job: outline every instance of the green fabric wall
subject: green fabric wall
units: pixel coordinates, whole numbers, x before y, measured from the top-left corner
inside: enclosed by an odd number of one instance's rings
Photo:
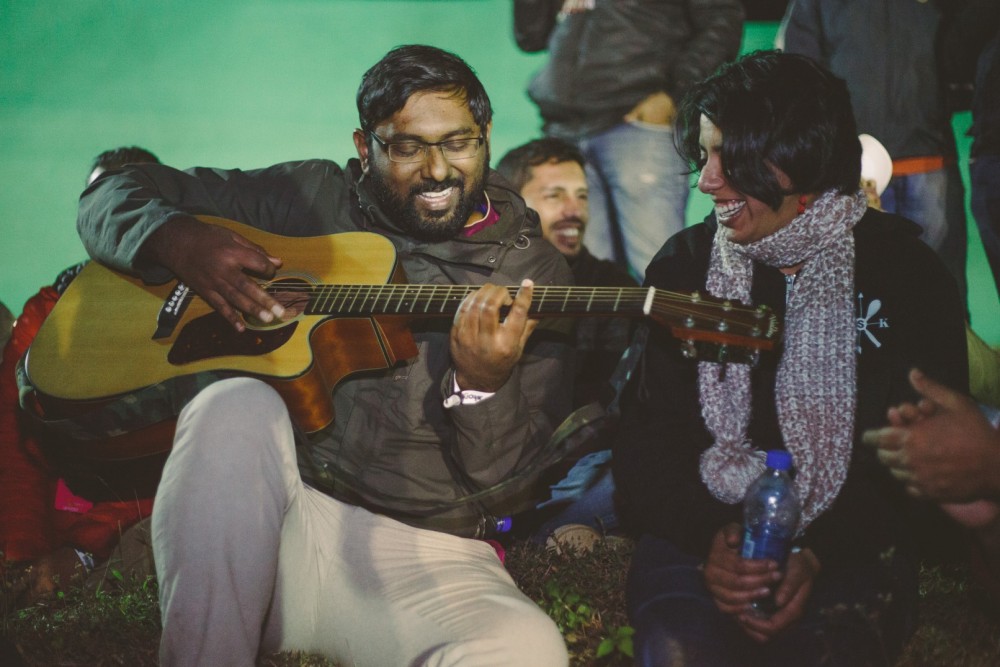
[[[457,52],[479,72],[495,105],[493,156],[539,133],[536,110],[523,93],[526,81],[546,56],[519,53],[512,39],[510,0],[157,0],[0,0],[0,195],[0,300],[17,314],[28,297],[86,254],[74,231],[76,202],[93,156],[106,149],[131,144],[143,145],[174,166],[256,167],[291,159],[326,157],[342,162],[354,152],[350,131],[357,125],[354,96],[361,74],[392,46],[419,41]],[[970,226],[970,280],[974,325],[992,344],[1000,343],[998,303],[974,226]],[[776,25],[749,24],[743,49],[769,47]],[[689,220],[700,219],[709,210],[705,199],[696,192],[689,206]]]

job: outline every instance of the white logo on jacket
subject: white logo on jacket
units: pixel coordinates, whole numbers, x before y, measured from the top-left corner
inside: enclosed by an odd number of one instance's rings
[[[880,299],[872,299],[865,308],[864,294],[859,292],[857,297],[858,303],[858,316],[856,320],[856,328],[858,332],[856,348],[858,354],[862,353],[862,335],[863,333],[876,348],[880,348],[882,344],[872,330],[888,329],[890,325],[886,317],[875,318],[881,309],[882,303]]]

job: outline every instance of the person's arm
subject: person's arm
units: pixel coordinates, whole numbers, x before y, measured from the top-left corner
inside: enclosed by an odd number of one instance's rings
[[[818,0],[791,0],[778,32],[780,42],[775,46],[786,52],[799,54],[807,56],[827,66],[827,56],[823,43],[820,3]]]
[[[113,268],[138,275],[151,282],[162,282],[174,276],[188,284],[239,330],[244,327],[238,312],[248,313],[267,321],[281,314],[280,306],[257,285],[255,278],[270,278],[281,261],[234,232],[201,223],[192,216],[209,215],[232,219],[273,232],[293,235],[301,229],[306,229],[316,216],[312,210],[324,182],[340,175],[339,167],[329,162],[313,161],[249,171],[196,168],[184,172],[162,165],[133,165],[120,172],[103,176],[82,193],[77,228],[90,256]],[[338,202],[321,201],[326,207]]]
[[[526,454],[538,451],[569,412],[572,382],[570,336],[547,326],[538,326],[526,317],[532,289],[522,286],[514,303],[509,304],[506,288],[489,287],[474,293],[457,314],[451,337],[451,355],[455,373],[445,379],[442,394],[446,397],[452,394],[455,380],[460,390],[487,392],[490,396],[473,404],[458,403],[447,410],[454,432],[452,454],[468,480],[483,488],[496,484],[524,467]],[[537,285],[571,285],[572,277],[564,261],[554,249],[540,256],[540,262],[529,271]],[[513,305],[504,322],[499,323],[497,308],[501,305]]]
[[[538,52],[546,49],[549,37],[556,24],[563,0],[514,0],[513,7],[514,31],[515,41],[520,49],[527,52]]]
[[[949,83],[971,84],[974,79],[979,56],[986,44],[995,37],[1000,26],[1000,4],[992,0],[968,0],[963,7],[953,18],[942,25],[944,29],[940,41],[939,59],[944,80]]]
[[[675,119],[679,102],[684,93],[690,86],[711,74],[721,64],[738,56],[742,34],[744,10],[739,0],[691,0],[688,7],[693,33],[681,49],[677,50],[669,68],[663,89],[650,94],[638,102],[622,119],[627,122],[637,121],[658,125],[671,125]]]
[[[710,75],[723,63],[738,56],[742,37],[745,11],[740,0],[688,0],[688,13],[692,28],[692,34],[670,64],[665,91],[677,104],[691,85]]]

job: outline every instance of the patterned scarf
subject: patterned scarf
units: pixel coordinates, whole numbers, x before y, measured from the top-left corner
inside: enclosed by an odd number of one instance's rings
[[[792,454],[796,471],[795,486],[803,507],[799,533],[833,503],[845,479],[852,449],[856,395],[855,327],[853,305],[855,248],[852,230],[868,207],[863,192],[848,197],[831,190],[822,194],[810,208],[773,234],[745,246],[728,242],[726,229],[720,225],[714,239],[706,287],[713,296],[750,302],[754,260],[778,269],[802,263],[787,298],[782,353],[777,372],[775,397],[780,427],[786,449]],[[701,478],[714,496],[727,504],[741,502],[749,484],[764,471],[765,452],[756,449],[746,436],[751,411],[750,366],[731,363],[722,374],[718,363],[699,363],[699,390],[703,417],[716,442],[700,456]]]

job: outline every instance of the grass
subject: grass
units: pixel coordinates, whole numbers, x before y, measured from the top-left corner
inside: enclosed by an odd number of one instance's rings
[[[4,608],[2,634],[7,646],[0,646],[0,664],[13,666],[17,657],[3,652],[16,650],[26,667],[115,666],[143,667],[157,665],[157,642],[160,628],[155,581],[121,578],[97,589],[77,588],[52,601],[17,611]],[[539,603],[559,625],[565,637],[573,666],[615,666],[631,664],[631,632],[624,610],[624,582],[632,547],[627,541],[611,540],[600,542],[591,554],[554,553],[527,543],[516,543],[507,550],[507,567],[526,594]],[[1000,664],[1000,622],[986,610],[964,567],[936,565],[921,572],[921,628],[907,647],[897,667],[983,667]],[[331,661],[310,654],[284,653],[261,657],[258,667],[336,667]]]

